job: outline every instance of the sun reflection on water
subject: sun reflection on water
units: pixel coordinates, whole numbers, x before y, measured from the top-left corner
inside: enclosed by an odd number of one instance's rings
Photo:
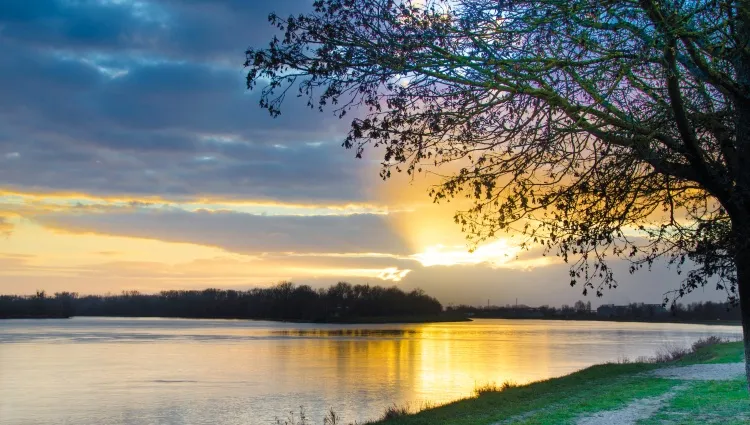
[[[266,425],[303,405],[312,423],[319,423],[327,410],[333,408],[346,423],[375,419],[389,406],[429,402],[438,404],[470,396],[476,386],[509,380],[521,383],[562,375],[595,363],[652,354],[666,343],[685,346],[700,337],[712,334],[726,336],[739,334],[739,327],[633,323],[478,320],[474,322],[396,325],[330,325],[208,320],[75,318],[65,321],[15,321],[0,327],[0,413],[3,425],[77,423],[124,425],[161,422],[166,416],[182,423],[220,423],[228,425]]]

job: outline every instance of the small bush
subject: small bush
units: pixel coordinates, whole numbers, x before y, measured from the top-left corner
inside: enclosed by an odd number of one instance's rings
[[[431,401],[423,401],[420,406],[418,410],[418,412],[422,412],[421,411],[433,409],[441,406],[445,404],[446,403],[438,403]]]
[[[514,388],[519,386],[515,381],[509,380],[507,380],[503,382],[500,388],[501,391],[507,390],[511,388]]]
[[[676,361],[684,357],[692,352],[690,349],[683,347],[672,345],[667,345],[655,353],[657,354],[652,358],[652,363],[667,363]]]
[[[493,382],[491,383],[490,382],[480,385],[475,385],[473,392],[474,396],[478,397],[486,393],[497,392],[501,389]]]
[[[511,380],[505,380],[499,387],[495,382],[490,383],[486,383],[480,386],[475,386],[474,391],[474,396],[478,397],[486,393],[500,392],[511,388],[518,387],[517,383]]]
[[[408,406],[398,406],[394,404],[388,407],[387,407],[381,419],[382,420],[389,420],[398,418],[404,416],[409,415],[410,413]]]
[[[655,356],[647,359],[647,362],[654,363],[667,363],[676,361],[681,359],[688,355],[694,354],[701,349],[713,345],[728,342],[730,340],[715,336],[709,336],[698,340],[689,348],[681,347],[672,345],[668,345],[659,350]]]
[[[702,348],[709,346],[726,342],[728,342],[728,340],[715,336],[710,336],[708,337],[702,338],[696,341],[692,346],[692,350],[693,352],[697,351]]]
[[[617,360],[610,363],[619,364],[628,364],[632,363],[631,359],[626,356],[619,356]]]

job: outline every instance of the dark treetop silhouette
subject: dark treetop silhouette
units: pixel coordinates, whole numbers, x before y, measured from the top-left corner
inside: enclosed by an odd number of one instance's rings
[[[727,302],[696,302],[688,304],[674,303],[668,311],[660,304],[630,303],[625,305],[603,305],[596,309],[592,309],[590,304],[579,300],[573,305],[563,305],[559,307],[545,305],[534,307],[524,305],[484,306],[477,307],[464,305],[450,306],[445,309],[449,312],[457,312],[470,315],[474,318],[540,319],[587,320],[665,322],[710,323],[718,323],[737,322],[741,320],[739,308]]]
[[[619,0],[613,1],[571,0],[426,0],[422,2],[383,0],[317,0],[310,14],[282,18],[271,14],[270,20],[283,34],[264,48],[246,51],[247,87],[263,86],[261,105],[276,116],[289,90],[307,98],[312,107],[331,107],[342,119],[350,111],[356,115],[344,144],[361,156],[366,146],[378,146],[385,151],[381,176],[387,179],[394,170],[412,173],[451,163],[456,165],[432,192],[435,199],[464,195],[473,200],[473,207],[454,216],[473,243],[495,236],[499,231],[512,229],[526,235],[526,244],[539,243],[571,262],[571,282],[598,293],[617,284],[606,259],[613,255],[628,259],[635,271],[663,257],[685,275],[682,285],[665,302],[710,283],[741,304],[746,352],[750,353],[750,166],[750,0]]]
[[[420,290],[406,292],[396,287],[387,288],[367,285],[351,285],[342,281],[326,289],[315,290],[309,286],[284,282],[268,288],[256,288],[246,291],[212,289],[200,290],[179,290],[163,291],[158,294],[142,294],[135,291],[126,291],[121,294],[100,296],[95,295],[81,296],[69,292],[57,293],[51,298],[41,291],[30,297],[14,296],[0,296],[0,317],[64,317],[77,316],[172,317],[199,318],[235,318],[302,321],[355,321],[379,318],[394,320],[425,319],[434,321],[443,310],[440,303]]]

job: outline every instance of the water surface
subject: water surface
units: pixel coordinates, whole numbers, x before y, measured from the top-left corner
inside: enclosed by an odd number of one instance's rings
[[[66,320],[0,320],[0,425],[36,424],[106,425],[157,424],[269,425],[289,411],[303,407],[314,424],[321,424],[324,411],[331,407],[347,421],[375,419],[389,404],[443,402],[469,396],[476,385],[513,380],[520,383],[562,375],[596,363],[652,354],[668,345],[685,346],[706,335],[739,337],[742,331],[736,326],[488,319],[454,323],[387,325],[323,325],[244,321],[165,319],[78,318]]]

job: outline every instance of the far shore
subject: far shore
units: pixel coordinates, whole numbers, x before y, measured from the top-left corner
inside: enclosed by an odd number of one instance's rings
[[[22,316],[0,317],[0,320],[11,320],[15,319],[19,320],[40,319],[63,319],[93,317],[134,319],[135,318],[183,319],[208,320],[231,320],[254,321],[263,321],[283,323],[318,324],[410,324],[452,322],[468,322],[473,320],[465,316],[449,315],[407,316],[358,317],[337,319],[307,321],[301,320],[286,320],[259,318],[255,318],[251,319],[239,317],[193,317],[171,316],[82,316],[53,316]]]
[[[709,325],[741,326],[742,322],[738,320],[689,320],[653,319],[647,319],[641,320],[630,318],[600,317],[487,317],[469,316],[470,319],[492,319],[515,320],[537,320],[560,321],[585,321],[608,322],[639,323],[661,323],[684,324]]]
[[[0,320],[27,319],[68,319],[74,316],[62,315],[35,315],[33,316],[29,315],[27,316],[0,316]]]
[[[567,317],[539,317],[535,318],[529,317],[484,317],[453,315],[405,316],[359,317],[308,321],[302,320],[284,320],[265,318],[250,319],[241,317],[193,317],[171,316],[78,316],[50,316],[22,316],[0,317],[0,320],[59,319],[69,319],[75,317],[137,318],[187,319],[206,320],[228,320],[261,321],[284,323],[317,324],[339,324],[343,325],[372,324],[418,324],[464,322],[470,322],[477,319],[482,320],[525,320],[567,321],[619,322],[624,323],[661,323],[699,325],[707,325],[742,326],[741,321],[727,320],[702,321],[666,320],[644,320],[589,317],[585,318]]]

